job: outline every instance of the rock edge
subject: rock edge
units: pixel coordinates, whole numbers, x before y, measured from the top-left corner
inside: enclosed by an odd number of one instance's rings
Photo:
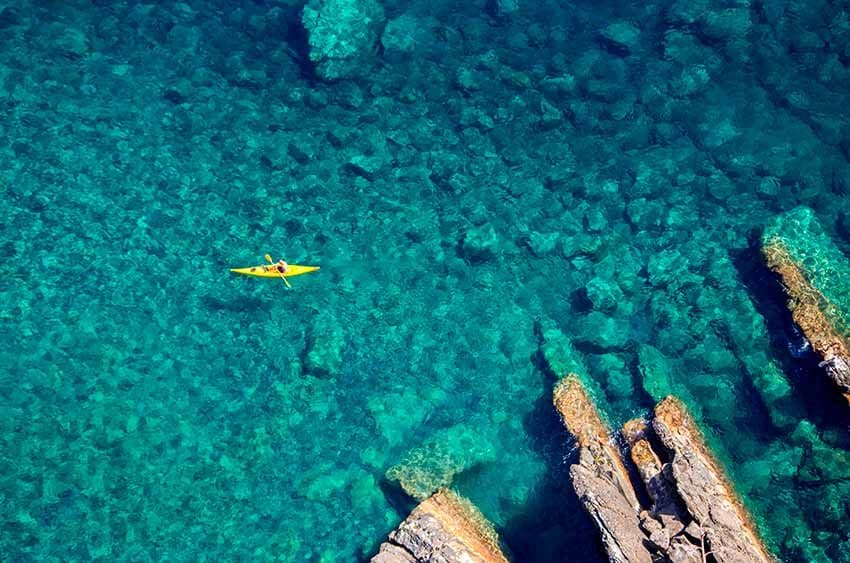
[[[651,423],[641,420],[631,421],[625,425],[622,434],[635,471],[643,485],[641,489],[636,488],[618,447],[577,376],[571,373],[557,385],[553,395],[554,403],[566,427],[576,438],[579,448],[579,461],[570,468],[572,484],[582,504],[599,528],[603,545],[611,561],[616,563],[660,561],[698,563],[708,561],[709,556],[719,563],[766,563],[774,561],[759,537],[748,513],[707,448],[703,435],[681,401],[669,395],[656,405]],[[651,506],[645,508],[638,499],[649,499]]]
[[[379,552],[371,559],[372,563],[403,563],[422,562],[445,563],[505,563],[509,561],[501,549],[497,533],[483,515],[466,499],[447,489],[441,489],[418,505],[402,523],[389,536],[388,541],[381,544]]]

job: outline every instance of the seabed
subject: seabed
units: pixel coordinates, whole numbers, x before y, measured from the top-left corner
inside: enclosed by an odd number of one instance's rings
[[[552,389],[563,374],[578,373],[609,428],[617,428],[671,394],[686,405],[769,550],[783,562],[850,562],[850,419],[848,407],[787,308],[789,294],[763,258],[762,242],[779,238],[818,295],[836,337],[848,337],[850,224],[850,124],[850,13],[842,2],[721,0],[644,2],[308,0],[144,2],[18,1],[0,5],[0,558],[9,561],[367,561],[420,500],[445,486],[471,501],[520,562],[604,561],[599,534],[570,486],[568,471],[579,455],[552,405]],[[291,283],[231,275],[229,268],[261,263],[265,253],[322,269]]]

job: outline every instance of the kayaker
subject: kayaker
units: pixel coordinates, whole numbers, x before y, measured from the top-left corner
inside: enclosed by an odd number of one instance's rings
[[[286,274],[288,270],[288,264],[282,259],[280,259],[273,267],[279,272],[282,274]]]

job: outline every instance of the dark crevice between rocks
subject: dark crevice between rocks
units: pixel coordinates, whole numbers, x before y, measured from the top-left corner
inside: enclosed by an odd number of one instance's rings
[[[628,478],[637,499],[642,507],[653,507],[653,501],[647,489],[646,484],[642,478],[630,454],[631,448],[623,434],[623,430],[621,429],[610,429],[609,434],[616,443],[624,467]],[[657,438],[651,430],[647,434],[647,438],[656,453],[662,459],[662,463],[667,463],[666,455],[662,455],[657,448],[660,444]]]
[[[788,379],[798,400],[804,404],[806,416],[820,427],[843,431],[850,422],[850,413],[844,400],[819,364],[819,359],[794,323],[787,305],[788,298],[779,280],[767,267],[761,252],[760,233],[753,233],[748,248],[732,255],[732,262],[757,311],[765,320],[769,336],[769,345],[772,356]]]

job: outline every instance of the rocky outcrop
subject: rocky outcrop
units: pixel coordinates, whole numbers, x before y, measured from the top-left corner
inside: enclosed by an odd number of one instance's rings
[[[554,392],[554,402],[567,428],[575,437],[579,446],[579,461],[569,469],[573,486],[585,508],[599,527],[603,544],[611,562],[660,561],[701,563],[712,559],[720,563],[766,563],[772,560],[757,535],[746,511],[707,450],[702,435],[680,401],[668,396],[656,406],[651,424],[641,420],[631,421],[624,426],[622,434],[632,463],[645,488],[646,495],[636,489],[617,446],[577,377],[570,375],[560,382]],[[649,497],[651,506],[643,507],[638,499]]]
[[[612,562],[623,563],[639,562],[651,563],[653,559],[647,545],[647,538],[640,527],[639,516],[640,506],[619,452],[610,437],[606,427],[577,377],[569,376],[558,384],[554,392],[554,403],[566,427],[575,437],[579,446],[579,462],[569,469],[573,486],[582,504],[600,529],[603,544]]]
[[[447,489],[441,489],[416,507],[380,547],[379,552],[372,559],[372,563],[462,563],[508,563],[507,558],[500,547],[498,536],[490,524],[470,502]]]
[[[850,402],[850,347],[846,338],[838,329],[835,320],[827,312],[835,308],[820,291],[815,288],[804,273],[803,269],[792,257],[787,247],[777,238],[770,238],[764,245],[762,250],[769,268],[779,276],[788,298],[788,306],[794,322],[798,325],[816,353],[822,358],[822,366],[830,378],[837,386],[845,398]]]
[[[645,486],[653,506],[647,511],[642,511],[640,517],[642,529],[649,535],[650,542],[658,551],[669,552],[672,548],[681,555],[695,553],[695,547],[687,541],[682,541],[681,533],[685,530],[690,521],[690,517],[677,494],[670,466],[662,462],[650,443],[650,430],[643,419],[636,419],[624,424],[623,435],[630,451],[630,456]]]
[[[703,436],[681,402],[672,397],[667,397],[655,407],[652,429],[668,455],[669,474],[692,521],[685,533],[692,536],[695,530],[703,551],[710,552],[718,563],[767,562],[771,559],[756,533],[750,517],[724,476],[723,472],[707,450]]]

